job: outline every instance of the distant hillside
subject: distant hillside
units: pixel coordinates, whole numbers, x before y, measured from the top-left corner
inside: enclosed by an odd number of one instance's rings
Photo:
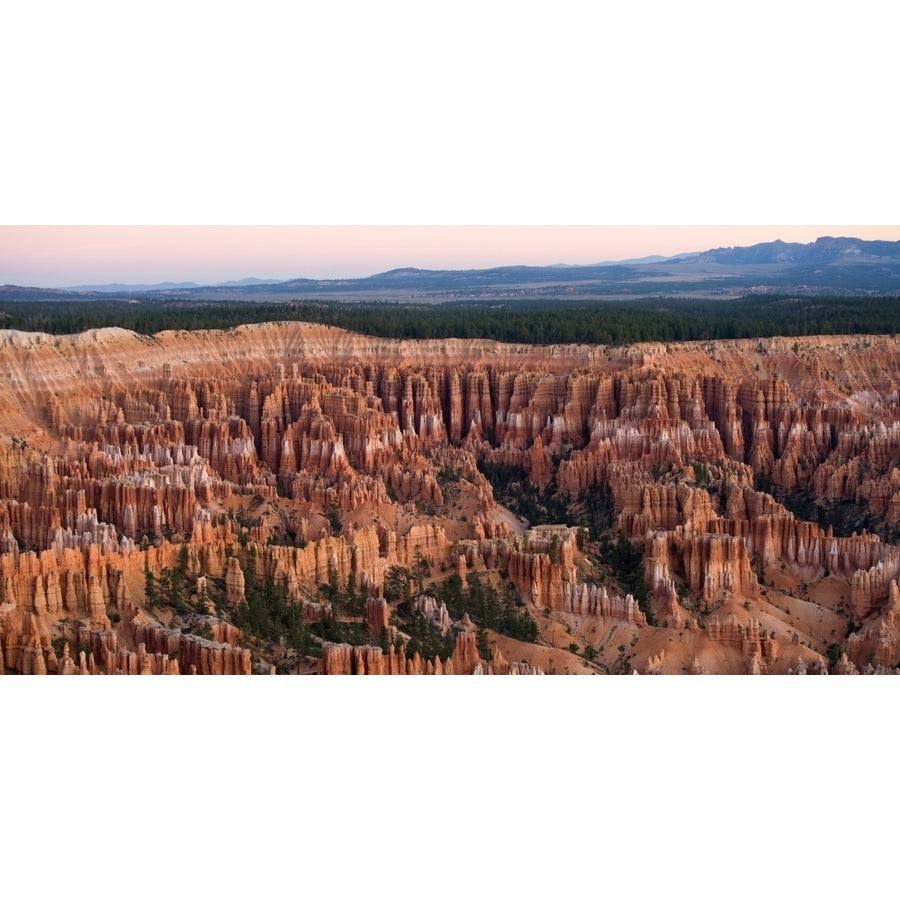
[[[241,286],[260,285],[275,284],[280,283],[278,279],[265,279],[253,277],[249,277],[238,280],[230,280],[222,283],[223,286]]]
[[[536,301],[562,297],[592,298],[665,296],[734,298],[759,293],[848,296],[900,295],[900,242],[868,241],[850,237],[821,237],[809,245],[778,240],[746,247],[721,248],[667,258],[647,257],[635,260],[591,265],[509,266],[484,269],[436,270],[403,267],[361,278],[335,279],[298,278],[280,282],[249,278],[218,285],[198,286],[190,282],[153,285],[97,285],[59,291],[9,286],[0,288],[0,300],[66,300],[104,297],[199,300],[389,299],[403,302],[421,300],[437,303],[455,299],[495,301],[527,300]]]
[[[62,289],[77,292],[92,292],[120,294],[138,292],[147,292],[178,289],[187,289],[201,287],[195,282],[162,282],[154,284],[133,284],[113,283],[97,285],[81,285]]]
[[[87,300],[92,299],[93,294],[67,289],[56,289],[11,285],[1,285],[0,290],[0,301],[22,301]]]
[[[162,282],[153,284],[132,284],[114,283],[95,285],[84,285],[68,287],[62,290],[77,292],[94,292],[120,294],[180,290],[187,290],[204,286],[195,282]],[[212,287],[240,287],[275,284],[279,283],[277,279],[264,279],[253,277],[238,280],[231,280],[214,285]]]
[[[707,251],[689,258],[690,263],[713,263],[731,265],[787,264],[827,264],[837,261],[863,261],[900,260],[900,242],[870,241],[845,237],[822,237],[810,244],[788,243],[780,240],[744,247],[722,248]]]

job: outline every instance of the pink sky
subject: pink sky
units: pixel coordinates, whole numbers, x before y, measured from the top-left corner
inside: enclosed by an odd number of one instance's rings
[[[807,226],[371,226],[0,226],[0,284],[58,287],[88,284],[190,281],[207,284],[248,277],[287,279],[293,277],[341,278],[365,276],[397,267],[442,268],[481,268],[506,265],[586,264],[655,254],[668,255],[723,246],[740,246],[777,239],[807,243],[822,235],[900,240],[900,226],[811,225]]]

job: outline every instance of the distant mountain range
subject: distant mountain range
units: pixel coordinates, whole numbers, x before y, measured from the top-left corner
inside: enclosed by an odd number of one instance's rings
[[[84,285],[68,287],[62,290],[78,292],[125,293],[166,291],[199,288],[204,286],[193,282],[162,282],[154,284],[124,284],[116,283],[97,285]],[[277,279],[263,279],[250,277],[244,279],[227,281],[211,287],[228,286],[247,286],[273,284],[279,283]]]
[[[776,241],[745,247],[727,247],[669,257],[654,256],[590,265],[509,266],[486,269],[450,270],[395,269],[363,278],[323,280],[300,278],[283,281],[249,278],[208,286],[187,283],[83,285],[61,290],[8,286],[0,287],[0,300],[59,300],[123,298],[214,299],[368,298],[410,300],[424,297],[434,303],[456,298],[479,299],[565,296],[588,297],[680,295],[737,296],[751,292],[862,295],[900,294],[900,241],[867,241],[850,237],[822,237],[809,244]]]
[[[822,237],[809,244],[787,243],[780,240],[757,244],[749,247],[721,248],[697,254],[686,254],[682,259],[697,263],[712,263],[730,265],[787,264],[829,264],[837,261],[854,262],[875,262],[883,260],[900,260],[900,242],[880,241],[866,241],[855,238],[839,237]]]

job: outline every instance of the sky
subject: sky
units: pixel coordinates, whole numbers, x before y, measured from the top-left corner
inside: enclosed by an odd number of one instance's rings
[[[212,284],[249,277],[286,280],[293,277],[333,278],[360,277],[404,266],[437,269],[484,268],[505,265],[589,264],[658,254],[666,256],[724,246],[741,246],[774,239],[807,242],[824,235],[900,240],[900,226],[478,226],[0,226],[0,283],[44,287],[69,287],[107,283],[152,284],[167,281]]]
[[[0,171],[0,280],[56,287],[95,283],[360,276],[396,267],[473,267],[527,263],[580,263],[832,234],[899,238],[900,187],[888,125],[895,79],[893,29],[879,26],[884,9],[862,0],[853,9],[769,0],[733,8],[698,0],[675,4],[650,1],[590,10],[572,0],[554,4],[461,2],[433,8],[396,0],[305,5],[303,13],[274,0],[260,0],[250,16],[242,5],[160,0],[151,15],[133,18],[106,0],[73,5],[50,0],[4,10],[4,31],[15,36],[0,55],[0,77],[5,85]],[[137,229],[137,227],[202,225],[254,228]]]

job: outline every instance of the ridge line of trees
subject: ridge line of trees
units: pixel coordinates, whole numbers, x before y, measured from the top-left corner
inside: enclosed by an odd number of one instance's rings
[[[272,302],[153,300],[98,300],[79,302],[0,302],[0,327],[62,335],[103,327],[120,327],[148,336],[164,330],[226,329],[245,324],[288,320],[330,325],[373,336],[395,339],[492,339],[505,342],[536,344],[586,343],[620,345],[651,341],[668,342],[842,334],[896,334],[900,320],[900,297],[796,297],[785,295],[754,295],[735,300],[657,297],[626,300],[533,299],[500,303],[460,301],[433,304],[290,301]]]

